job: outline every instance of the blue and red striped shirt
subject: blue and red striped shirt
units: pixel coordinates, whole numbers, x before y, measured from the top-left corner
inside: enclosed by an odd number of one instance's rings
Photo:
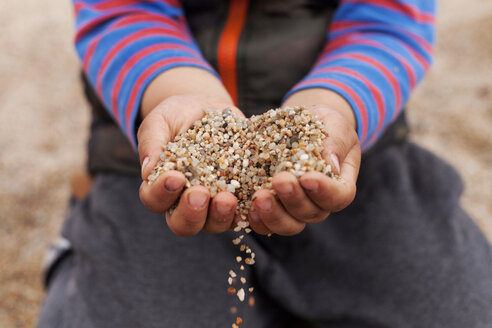
[[[407,101],[411,91],[423,77],[431,62],[434,43],[435,23],[435,0],[341,0],[328,31],[326,45],[312,69],[286,96],[307,88],[325,88],[337,92],[349,102],[355,113],[359,138],[363,149],[369,148],[396,117]],[[187,26],[179,0],[74,0],[76,19],[76,49],[82,61],[84,70],[98,95],[135,147],[135,122],[144,90],[155,77],[168,69],[180,66],[199,67],[217,75],[202,55]]]

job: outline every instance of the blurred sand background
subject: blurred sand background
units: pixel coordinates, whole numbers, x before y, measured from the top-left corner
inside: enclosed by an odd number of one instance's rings
[[[69,183],[72,173],[84,170],[85,144],[88,133],[88,111],[81,92],[78,61],[72,46],[73,33],[70,1],[2,0],[0,6],[0,327],[33,327],[43,295],[41,273],[42,258],[49,243],[57,234],[64,217],[70,190]],[[436,61],[431,72],[412,97],[409,113],[414,140],[449,160],[462,174],[467,188],[461,202],[492,240],[492,0],[441,0],[438,24],[439,34]]]

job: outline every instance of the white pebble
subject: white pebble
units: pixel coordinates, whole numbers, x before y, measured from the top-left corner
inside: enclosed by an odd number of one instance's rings
[[[248,227],[249,226],[249,222],[247,221],[239,221],[237,224],[239,227],[244,228]]]
[[[242,288],[237,292],[237,296],[241,302],[244,301],[245,295],[244,289]]]

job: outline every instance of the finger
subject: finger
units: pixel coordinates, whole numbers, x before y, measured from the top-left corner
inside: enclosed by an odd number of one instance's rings
[[[256,192],[253,196],[253,206],[263,224],[271,231],[280,235],[288,236],[298,234],[304,229],[305,223],[295,220],[291,215],[287,213],[283,207],[273,196],[270,191],[264,189]]]
[[[208,217],[205,224],[203,231],[210,233],[220,233],[228,230],[231,226],[234,219],[235,211],[238,201],[236,197],[232,194],[228,192],[219,192],[212,200],[209,208]]]
[[[356,143],[346,156],[342,164],[340,178],[342,179],[336,179],[330,178],[318,172],[308,172],[298,180],[308,196],[320,208],[330,212],[335,212],[341,210],[350,204],[355,197],[356,191],[356,183],[359,171],[361,156],[361,151],[358,143]]]
[[[357,143],[349,152],[345,158],[342,164],[340,177],[349,185],[353,185],[355,186],[359,172],[361,161],[361,152],[360,145]]]
[[[330,213],[320,208],[307,196],[294,175],[287,172],[280,172],[274,176],[272,183],[273,188],[276,192],[284,208],[291,216],[300,221],[307,223],[314,223],[323,221],[328,215]]]
[[[258,214],[253,207],[252,207],[249,212],[249,220],[250,226],[256,233],[264,235],[267,235],[272,233],[265,225],[261,220]]]
[[[178,205],[171,215],[166,215],[166,220],[168,225],[172,232],[179,236],[192,236],[201,231],[205,224],[207,216],[210,195],[207,189],[202,186],[194,186],[185,190],[182,195]]]
[[[298,180],[308,196],[317,206],[326,211],[331,212],[336,212],[341,210],[350,204],[355,197],[356,187],[354,181],[349,181],[331,178],[319,172],[308,172]]]
[[[142,179],[146,181],[152,167],[153,169],[159,160],[160,153],[162,152],[163,148],[170,140],[170,128],[167,122],[158,110],[149,113],[140,126],[137,133],[138,145],[138,153],[140,158]]]
[[[353,131],[347,135],[339,134],[344,132],[336,131],[345,128],[336,126],[331,129],[330,135],[325,139],[324,144],[323,157],[325,161],[331,164],[332,170],[335,174],[339,175],[342,174],[342,168],[345,161],[347,155],[358,143],[356,135]]]
[[[323,156],[326,161],[332,165],[332,168],[335,174],[341,174],[341,170],[346,157],[351,150],[355,147],[359,147],[359,144],[357,134],[355,130],[340,113],[333,110],[329,110],[321,108],[316,108],[314,111],[317,116],[322,120],[329,135],[328,137],[324,139],[324,147]]]
[[[161,175],[150,185],[144,180],[141,185],[139,192],[139,195],[142,202],[149,210],[155,213],[164,213],[172,206],[181,193],[186,183],[186,178],[181,172],[175,171],[168,171]]]
[[[329,135],[324,141],[324,146],[323,156],[326,161],[330,163],[335,174],[339,175],[341,179],[332,179],[320,173],[311,172],[302,176],[299,180],[308,197],[319,207],[325,210],[332,212],[338,211],[349,205],[355,196],[356,188],[356,182],[359,170],[361,153],[358,138],[356,132],[351,124],[347,124],[347,120],[339,113],[335,111],[317,108],[317,114],[323,121]]]

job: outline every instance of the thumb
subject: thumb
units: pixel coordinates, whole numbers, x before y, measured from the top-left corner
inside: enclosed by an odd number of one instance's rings
[[[334,172],[342,177],[346,182],[355,184],[359,171],[361,152],[357,134],[355,130],[340,113],[334,111],[327,111],[324,115],[320,115],[323,122],[328,133],[328,137],[324,141],[324,146],[323,156],[326,161],[331,164]]]
[[[164,117],[157,109],[148,114],[142,122],[137,132],[138,148],[138,152],[141,165],[141,175],[143,180],[147,180],[148,175],[150,174],[150,170],[157,165],[159,158],[164,146],[170,141],[171,135],[171,129],[167,121]]]
[[[331,179],[325,176],[319,181],[325,181],[313,184],[314,176],[307,173],[300,178],[300,183],[308,193],[309,197],[321,208],[333,212],[341,210],[350,204],[354,199],[356,192],[356,183],[359,171],[361,157],[361,153],[357,134],[353,126],[348,122],[346,118],[336,111],[330,109],[326,109],[316,113],[318,118],[322,120],[328,133],[328,137],[324,139],[324,150],[322,155],[326,162],[331,164],[334,173],[340,176],[341,179]],[[313,193],[313,186],[320,186],[314,188],[318,190]]]

